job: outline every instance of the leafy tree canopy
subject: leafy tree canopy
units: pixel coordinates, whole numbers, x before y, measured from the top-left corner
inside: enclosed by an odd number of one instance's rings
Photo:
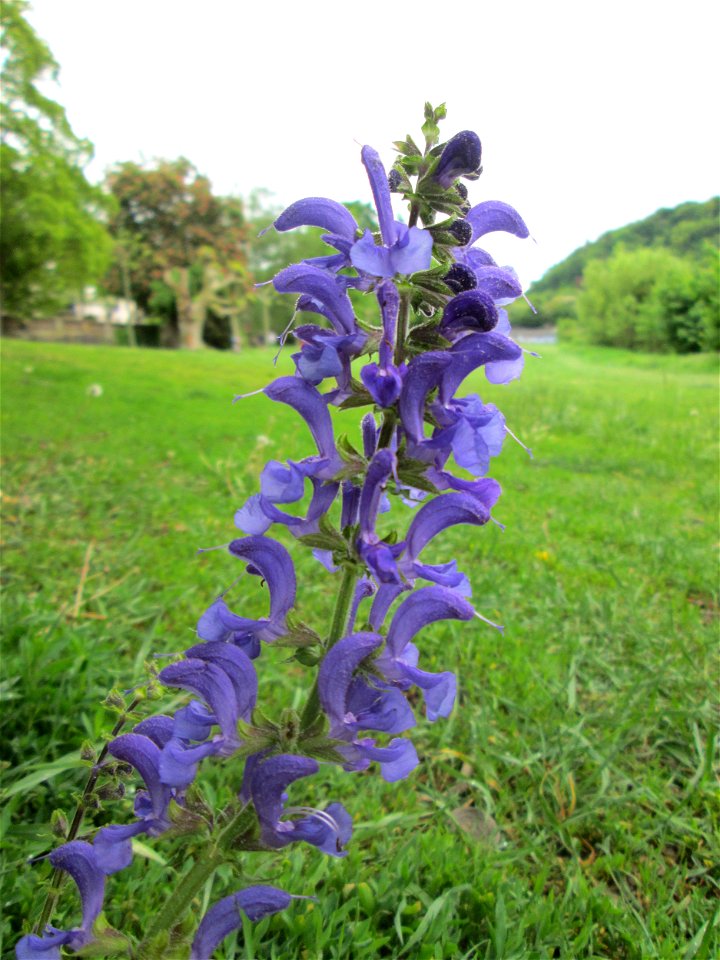
[[[58,66],[46,44],[36,35],[24,16],[28,4],[22,0],[6,0],[0,11],[2,72],[3,129],[0,138],[0,188],[2,192],[3,220],[0,242],[3,313],[25,319],[51,313],[67,303],[85,284],[95,281],[106,269],[112,244],[101,220],[107,202],[101,190],[89,184],[82,170],[93,154],[90,143],[74,135],[63,108],[40,91],[40,81],[57,79]]]
[[[211,251],[214,263],[221,270],[246,262],[246,224],[242,201],[236,198],[219,197],[213,194],[210,182],[185,157],[173,161],[159,160],[149,167],[132,162],[121,163],[110,171],[105,183],[116,202],[116,210],[110,221],[110,230],[116,241],[116,257],[106,278],[106,286],[117,295],[130,294],[144,311],[164,301],[162,286],[168,270],[175,268],[189,269]]]

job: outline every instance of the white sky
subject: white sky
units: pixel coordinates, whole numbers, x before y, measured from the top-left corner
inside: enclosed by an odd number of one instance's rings
[[[393,159],[392,140],[419,134],[424,100],[448,103],[445,138],[462,129],[474,129],[482,139],[484,175],[469,187],[471,200],[499,199],[511,203],[523,215],[537,243],[494,235],[487,245],[499,261],[514,264],[526,284],[583,243],[609,230],[687,200],[706,200],[720,189],[716,73],[720,8],[711,0],[548,0],[453,0],[398,2],[391,0],[54,0],[31,0],[30,21],[60,63],[60,86],[53,91],[78,134],[93,141],[97,155],[87,173],[97,181],[113,162],[185,156],[210,178],[217,193],[247,195],[254,187],[267,187],[282,204],[307,196],[371,200],[358,145],[372,143],[390,166]]]

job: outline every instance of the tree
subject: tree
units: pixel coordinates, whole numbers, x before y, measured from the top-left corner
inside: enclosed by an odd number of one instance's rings
[[[111,292],[122,294],[127,289],[143,310],[159,313],[172,324],[177,344],[188,347],[199,346],[201,341],[196,319],[191,322],[189,303],[204,287],[209,255],[212,261],[213,286],[217,288],[238,275],[238,267],[244,265],[247,230],[241,199],[214,196],[209,182],[185,157],[173,161],[157,160],[150,168],[131,162],[120,163],[107,175],[106,184],[117,205],[109,228],[116,242],[116,256],[104,282]]]
[[[1,26],[3,126],[0,142],[0,188],[2,199],[2,228],[0,235],[2,313],[24,320],[51,313],[68,303],[83,286],[96,281],[106,270],[111,248],[111,240],[101,220],[107,203],[101,190],[89,184],[82,170],[92,157],[91,144],[75,135],[61,106],[40,92],[37,82],[57,78],[59,67],[45,43],[39,39],[23,15],[27,5],[23,0],[5,0],[0,15]]]
[[[700,261],[676,256],[662,248],[627,250],[621,247],[608,260],[592,260],[585,269],[584,288],[578,299],[579,331],[593,343],[656,352],[693,352],[705,349],[716,349],[718,337],[717,253],[708,245],[704,258]]]

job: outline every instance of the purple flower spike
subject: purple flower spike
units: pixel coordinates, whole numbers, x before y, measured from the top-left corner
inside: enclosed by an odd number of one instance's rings
[[[331,419],[326,402],[315,388],[300,378],[292,377],[282,377],[269,384],[264,391],[267,396],[274,401],[284,403],[294,408],[306,422],[316,443],[320,456],[326,458],[337,470],[337,465],[341,465],[335,446]],[[330,475],[323,479],[331,479]]]
[[[342,205],[330,199],[313,197],[300,200],[290,205],[275,221],[273,225],[280,233],[301,226],[311,226],[320,227],[332,234],[342,237],[351,242],[354,241],[358,226],[352,214]]]
[[[481,161],[481,143],[478,136],[474,132],[466,130],[459,133],[452,137],[444,147],[438,164],[433,174],[434,179],[445,189],[449,188],[456,179],[463,176],[479,174]]]
[[[291,293],[304,294],[318,301],[324,308],[323,313],[330,321],[338,334],[353,334],[357,332],[352,304],[347,293],[337,282],[333,275],[315,266],[309,264],[291,265],[280,272],[273,278],[273,284],[279,293]]]
[[[295,897],[276,887],[261,885],[246,888],[215,903],[207,912],[198,927],[191,949],[191,960],[209,960],[217,947],[229,934],[243,925],[240,911],[245,913],[249,920],[256,921],[286,908]]]
[[[529,237],[529,231],[522,218],[512,206],[500,201],[485,201],[471,208],[466,217],[473,230],[473,243],[481,237],[489,233],[499,231],[508,232],[522,239]]]
[[[474,607],[455,592],[440,586],[429,586],[417,590],[401,603],[394,615],[387,636],[387,649],[394,659],[399,657],[407,645],[424,626],[436,621],[446,619],[471,620],[474,615]]]
[[[233,684],[225,671],[214,663],[195,658],[184,660],[164,668],[158,676],[158,680],[165,686],[180,688],[197,695],[207,704],[215,716],[225,742],[225,751],[230,752],[238,746],[237,727],[239,712]]]

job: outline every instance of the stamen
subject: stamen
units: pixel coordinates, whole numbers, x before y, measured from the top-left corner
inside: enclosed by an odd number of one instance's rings
[[[504,532],[507,526],[496,519],[491,515],[490,517],[490,521],[496,525]]]
[[[279,347],[277,352],[273,359],[273,365],[277,365],[277,362],[285,345],[289,333],[296,319],[298,311],[296,309],[286,327],[282,332],[278,339],[279,343]]]
[[[226,549],[229,545],[230,542],[223,544],[211,547],[212,548],[198,548],[195,553],[202,553]]]
[[[523,291],[522,296],[522,297],[530,308],[534,314],[537,314],[537,310],[528,298],[524,292]]]
[[[218,595],[218,599],[223,598],[239,581],[246,573],[248,571],[243,570],[231,583],[227,588]]]
[[[518,437],[514,434],[510,428],[505,425],[505,429],[508,434],[526,451],[531,459],[533,459],[532,450],[520,441]]]
[[[477,611],[474,611],[474,616],[489,625],[496,629],[501,633],[505,632],[504,631],[504,625],[500,625],[490,620],[481,614]]]
[[[240,395],[235,395],[232,402],[235,403],[239,400],[247,398],[264,392],[265,388],[264,387],[254,391]]]
[[[327,826],[339,837],[340,829],[336,820],[328,813],[319,809],[302,806],[293,806],[285,809],[284,813],[288,815],[291,814],[301,814],[316,818],[322,822]]]

